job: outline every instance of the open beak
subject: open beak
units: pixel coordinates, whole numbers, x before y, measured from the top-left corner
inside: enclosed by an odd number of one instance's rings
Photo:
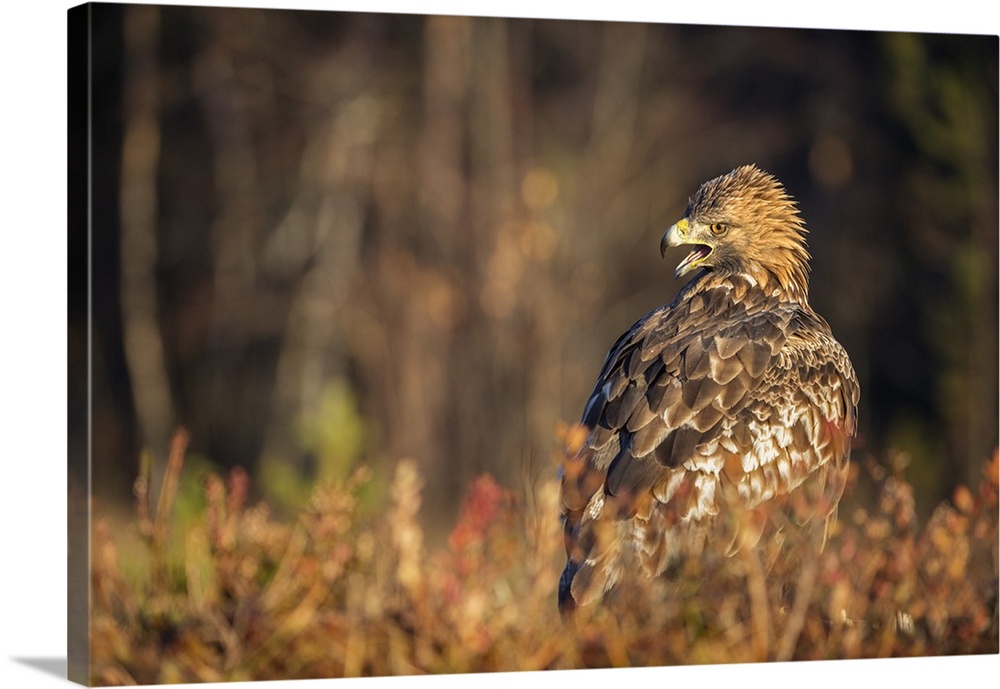
[[[712,247],[691,240],[690,235],[691,227],[686,217],[673,225],[662,236],[660,246],[661,256],[665,257],[668,248],[686,245],[694,245],[695,249],[676,267],[674,275],[678,278],[697,268],[712,251]]]

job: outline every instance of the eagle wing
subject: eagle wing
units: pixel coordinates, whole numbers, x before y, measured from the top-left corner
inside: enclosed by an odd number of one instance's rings
[[[746,297],[750,286],[737,281],[685,294],[636,323],[611,348],[581,421],[590,430],[586,443],[563,462],[563,496],[568,562],[561,586],[561,601],[572,591],[575,601],[593,598],[614,584],[623,565],[633,559],[650,574],[662,572],[677,549],[672,530],[711,518],[724,500],[756,514],[760,506],[803,486],[796,511],[803,521],[818,513],[829,517],[842,491],[859,389],[846,354],[832,336],[824,320],[807,308],[785,302],[755,303]],[[759,519],[751,518],[737,545],[753,541],[760,532]]]

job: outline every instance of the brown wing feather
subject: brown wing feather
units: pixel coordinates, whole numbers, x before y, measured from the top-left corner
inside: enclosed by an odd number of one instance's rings
[[[591,431],[587,443],[563,463],[563,495],[569,563],[564,577],[576,603],[593,599],[617,581],[626,562],[636,562],[650,575],[663,570],[671,555],[672,529],[714,516],[725,495],[736,496],[748,511],[809,481],[798,498],[797,515],[829,517],[842,491],[859,391],[846,354],[829,334],[829,327],[807,307],[772,301],[733,280],[715,285],[690,284],[672,305],[656,310],[625,333],[610,351],[582,419]],[[745,531],[734,536],[737,546],[750,544],[760,535],[761,517],[749,518]]]

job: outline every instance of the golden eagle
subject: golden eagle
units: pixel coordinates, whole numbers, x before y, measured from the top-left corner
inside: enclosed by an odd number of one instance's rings
[[[587,439],[567,453],[562,465],[562,502],[567,560],[559,585],[559,608],[565,613],[600,597],[622,579],[661,574],[695,535],[721,517],[732,524],[730,551],[756,544],[773,508],[780,505],[801,523],[832,518],[845,485],[860,389],[850,359],[824,319],[808,305],[808,260],[803,223],[794,201],[774,177],[751,164],[704,183],[690,199],[685,215],[662,236],[661,250],[687,244],[694,248],[676,268],[675,276],[694,275],[670,304],[656,309],[633,325],[611,348],[581,418]]]

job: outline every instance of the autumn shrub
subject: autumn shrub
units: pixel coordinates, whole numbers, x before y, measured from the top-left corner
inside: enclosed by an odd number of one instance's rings
[[[91,676],[95,685],[555,669],[566,668],[983,653],[998,652],[998,456],[994,452],[976,489],[960,488],[949,503],[939,505],[924,525],[919,523],[912,490],[901,474],[856,465],[839,516],[819,555],[778,529],[766,539],[768,546],[727,558],[709,547],[703,557],[687,559],[658,579],[619,588],[603,603],[563,620],[557,612],[555,591],[563,556],[556,476],[534,487],[530,501],[483,475],[470,485],[445,546],[429,548],[419,521],[424,478],[410,459],[397,463],[385,507],[373,516],[361,514],[357,495],[372,478],[371,469],[357,468],[347,479],[316,485],[306,507],[293,519],[276,518],[265,502],[250,503],[249,477],[241,471],[206,478],[202,513],[179,529],[171,508],[184,457],[184,437],[177,437],[156,510],[149,505],[148,484],[138,481],[134,532],[142,536],[143,557],[126,562],[109,521],[96,518],[92,551]],[[865,508],[851,496],[862,479],[875,490],[875,503]]]

